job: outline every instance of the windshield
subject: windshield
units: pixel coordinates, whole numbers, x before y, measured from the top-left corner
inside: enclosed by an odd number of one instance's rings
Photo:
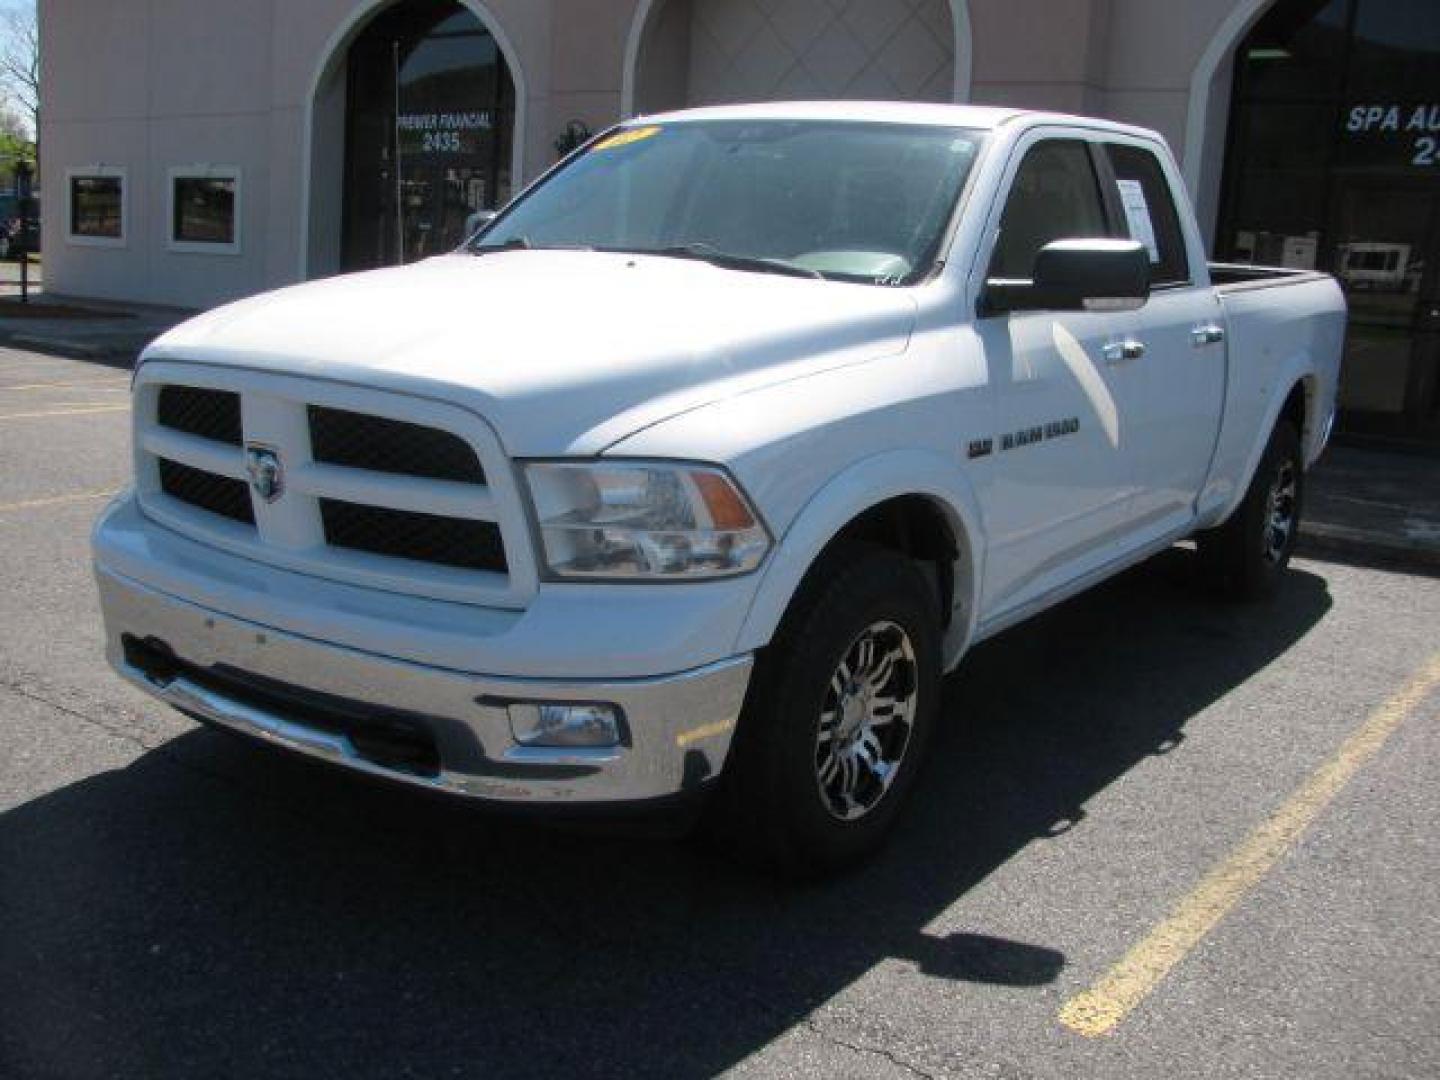
[[[949,127],[847,121],[715,120],[632,126],[609,135],[523,197],[467,246],[476,253],[501,247],[576,247],[700,258],[743,270],[770,270],[885,285],[909,283],[929,269],[983,138],[980,132]]]

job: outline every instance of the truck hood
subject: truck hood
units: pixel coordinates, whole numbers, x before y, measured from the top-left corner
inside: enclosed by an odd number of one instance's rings
[[[265,294],[211,311],[168,332],[147,350],[144,359],[192,361],[352,382],[461,403],[488,419],[512,456],[595,454],[643,427],[734,394],[903,351],[915,320],[915,302],[900,290],[730,270],[697,261],[595,252],[526,250],[486,254],[442,256],[407,267],[336,277]]]

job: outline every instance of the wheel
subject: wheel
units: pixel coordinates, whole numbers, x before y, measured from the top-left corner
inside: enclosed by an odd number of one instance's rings
[[[1283,576],[1296,544],[1303,505],[1304,471],[1300,437],[1293,424],[1282,419],[1275,428],[1242,503],[1229,520],[1218,527],[1196,537],[1201,560],[1208,577],[1223,593],[1238,599],[1257,599],[1272,593]]]
[[[888,832],[914,782],[938,707],[941,667],[940,616],[935,587],[916,562],[890,551],[866,545],[845,545],[828,555],[808,576],[771,645],[761,652],[734,746],[711,811],[712,830],[737,854],[791,877],[810,877],[851,865],[873,850]]]

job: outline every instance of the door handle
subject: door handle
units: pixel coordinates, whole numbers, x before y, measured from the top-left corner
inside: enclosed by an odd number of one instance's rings
[[[1195,326],[1191,332],[1192,345],[1197,348],[1219,343],[1225,340],[1225,331],[1223,327],[1213,324]]]
[[[1146,349],[1145,343],[1130,339],[1107,343],[1103,348],[1102,353],[1106,362],[1111,364],[1140,359],[1145,355]]]

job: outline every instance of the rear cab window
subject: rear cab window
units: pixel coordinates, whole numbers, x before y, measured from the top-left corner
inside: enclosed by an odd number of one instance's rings
[[[1106,143],[1104,149],[1114,177],[1122,225],[1128,237],[1144,244],[1149,254],[1152,269],[1151,284],[1157,288],[1187,285],[1191,283],[1188,258],[1181,221],[1168,180],[1158,157],[1151,150],[1128,144]]]

